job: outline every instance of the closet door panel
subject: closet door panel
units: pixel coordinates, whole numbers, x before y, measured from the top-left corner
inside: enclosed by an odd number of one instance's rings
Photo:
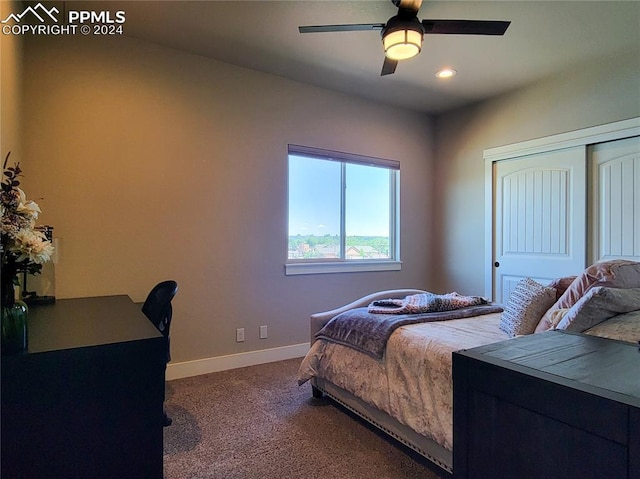
[[[497,261],[494,271],[494,299],[499,302],[506,302],[511,292],[519,280],[527,276],[544,283],[561,276],[574,274],[584,268],[586,259],[586,192],[584,187],[586,179],[586,156],[584,146],[532,155],[520,159],[497,162],[495,168],[494,232],[495,244],[494,257]]]
[[[592,175],[592,224],[591,228],[592,236],[591,259],[595,261],[618,258],[623,258],[640,261],[640,136],[627,139],[593,145],[591,149]]]

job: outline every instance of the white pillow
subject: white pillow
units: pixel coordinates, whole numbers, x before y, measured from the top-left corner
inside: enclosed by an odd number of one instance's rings
[[[518,283],[512,292],[506,305],[500,321],[500,329],[513,337],[517,335],[532,334],[543,315],[556,301],[556,290],[550,287],[546,287],[528,277],[518,282]]]
[[[575,332],[582,332],[621,313],[626,313],[632,311],[640,310],[640,288],[636,288],[624,289],[599,286],[592,288],[570,308],[558,324],[556,328]]]

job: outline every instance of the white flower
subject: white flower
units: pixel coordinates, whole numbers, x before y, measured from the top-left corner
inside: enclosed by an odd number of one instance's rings
[[[54,250],[53,245],[48,241],[43,233],[26,228],[17,232],[13,237],[14,243],[9,249],[19,255],[16,261],[20,262],[26,259],[36,264],[42,264],[50,260]]]
[[[19,188],[16,188],[18,192],[19,196],[18,204],[17,208],[17,212],[24,215],[32,217],[34,220],[37,219],[38,215],[41,211],[37,203],[31,200],[27,201],[24,191]]]
[[[0,235],[2,240],[1,257],[1,264],[3,272],[3,281],[7,280],[5,269],[15,276],[18,271],[26,271],[32,274],[40,272],[42,264],[50,260],[54,252],[53,246],[42,231],[38,231],[35,223],[41,210],[37,203],[27,199],[23,190],[18,187],[19,183],[18,178],[23,174],[18,162],[12,168],[6,168],[7,156],[3,176],[4,180],[0,186]],[[13,281],[15,277],[7,279]]]

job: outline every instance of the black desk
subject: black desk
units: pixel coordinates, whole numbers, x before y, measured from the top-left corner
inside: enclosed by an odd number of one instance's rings
[[[14,356],[3,356],[1,360],[1,477],[6,478],[159,478],[163,477],[163,398],[166,355],[162,336],[127,296],[101,297],[57,300],[55,304],[29,307],[29,347],[26,353]]]
[[[640,479],[640,354],[637,345],[590,336],[559,331],[551,331],[453,353],[454,406],[454,473],[456,479],[488,478],[549,479],[579,478],[584,479]]]

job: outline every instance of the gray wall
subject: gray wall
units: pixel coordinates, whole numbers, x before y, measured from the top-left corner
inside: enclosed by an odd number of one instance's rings
[[[11,152],[11,160],[22,161],[22,166],[25,166],[22,151],[21,123],[22,77],[22,36],[0,35],[0,156],[2,162],[10,150]],[[0,17],[5,18],[17,9],[16,2],[3,0],[0,4]]]
[[[484,171],[483,150],[490,148],[640,116],[640,53],[636,51],[584,66],[489,101],[443,115],[436,122],[436,207],[434,214],[439,235],[434,249],[442,254],[435,255],[432,271],[438,280],[437,288],[444,290],[454,289],[467,294],[484,294],[484,230],[485,226],[484,205]]]
[[[128,38],[101,38],[30,37],[22,49],[18,42],[2,45],[2,149],[25,138],[20,159],[26,167],[25,185],[29,196],[38,200],[43,210],[42,222],[54,225],[60,240],[57,297],[126,294],[141,302],[153,283],[172,277],[180,283],[172,332],[173,358],[177,362],[307,342],[309,314],[343,304],[366,293],[386,288],[411,287],[475,294],[484,292],[484,149],[640,115],[640,56],[635,52],[578,70],[434,119]],[[286,258],[286,143],[293,143],[394,159],[401,161],[402,272],[285,276],[282,269]],[[235,328],[246,327],[247,342],[235,344]],[[268,340],[257,339],[260,324],[270,325]]]
[[[173,362],[205,358],[308,342],[310,313],[330,309],[376,290],[399,287],[430,288],[430,255],[433,230],[430,210],[433,152],[431,120],[425,116],[364,101],[274,76],[225,64],[126,37],[31,37],[25,41],[24,68],[24,128],[28,194],[41,198],[42,222],[53,225],[60,242],[56,289],[58,298],[128,293],[135,301],[142,301],[155,282],[172,277],[181,285],[175,304],[172,331]],[[391,272],[284,276],[287,249],[287,143],[324,148],[397,160],[401,162],[401,255],[404,262],[401,272]],[[246,342],[235,343],[235,328],[246,327]],[[269,339],[258,340],[259,325],[269,325]]]

